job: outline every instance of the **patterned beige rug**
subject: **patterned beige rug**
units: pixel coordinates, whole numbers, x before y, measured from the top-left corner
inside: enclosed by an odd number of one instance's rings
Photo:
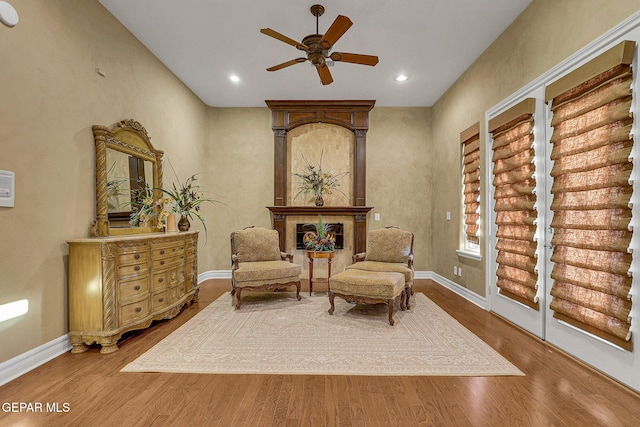
[[[396,310],[394,327],[388,324],[388,312],[385,305],[354,305],[336,297],[334,316],[326,313],[330,305],[326,294],[304,295],[301,301],[296,300],[293,293],[255,293],[245,292],[242,307],[238,312],[232,306],[230,293],[226,293],[208,306],[186,323],[122,370],[126,372],[139,372],[295,374],[426,376],[467,376],[524,375],[521,371],[441,309],[422,293],[415,293],[410,311]]]

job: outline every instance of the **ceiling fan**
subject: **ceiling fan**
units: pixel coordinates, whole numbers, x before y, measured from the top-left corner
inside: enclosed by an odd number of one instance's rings
[[[375,66],[378,62],[378,56],[339,52],[329,52],[342,35],[350,28],[353,23],[348,17],[339,14],[324,35],[319,34],[318,25],[318,19],[324,12],[324,7],[321,5],[313,5],[310,9],[311,13],[316,17],[316,34],[312,34],[303,38],[301,43],[269,28],[263,28],[259,32],[291,45],[302,51],[306,52],[307,56],[298,58],[267,68],[267,71],[276,71],[302,62],[310,61],[316,68],[323,86],[333,83],[333,79],[327,64],[327,59],[331,59],[335,62],[345,62],[371,66]]]

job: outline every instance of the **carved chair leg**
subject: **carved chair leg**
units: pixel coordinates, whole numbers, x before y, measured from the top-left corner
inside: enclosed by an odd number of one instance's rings
[[[301,300],[301,296],[300,294],[301,288],[301,284],[299,280],[296,284],[296,296],[298,301]]]
[[[236,310],[240,309],[241,305],[241,293],[242,289],[241,288],[237,288],[236,291],[236,304],[235,308]]]
[[[329,291],[328,294],[329,299],[331,307],[330,308],[328,311],[328,312],[331,316],[333,313],[335,308],[334,303],[335,294],[334,293]]]
[[[400,295],[400,309],[403,311],[407,310],[406,309],[405,301],[406,297],[406,290],[403,290],[401,294]]]
[[[393,317],[394,311],[395,299],[390,299],[392,300],[388,300],[387,303],[389,311],[389,322],[392,327],[394,325],[394,321]]]
[[[410,310],[411,306],[410,305],[410,297],[413,293],[413,289],[410,287],[405,287],[405,305],[407,310]]]

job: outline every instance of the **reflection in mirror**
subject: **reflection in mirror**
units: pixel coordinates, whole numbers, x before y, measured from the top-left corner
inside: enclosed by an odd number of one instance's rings
[[[144,198],[152,194],[153,174],[153,164],[149,161],[112,149],[106,149],[107,171],[108,216],[111,227],[128,227],[137,225],[131,223],[131,213],[137,210]]]

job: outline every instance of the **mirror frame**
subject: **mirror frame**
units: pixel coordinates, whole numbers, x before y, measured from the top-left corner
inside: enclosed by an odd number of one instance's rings
[[[91,229],[91,235],[100,236],[136,234],[156,232],[157,211],[149,226],[139,227],[113,228],[109,226],[108,208],[107,173],[106,149],[112,149],[151,162],[153,166],[153,187],[154,199],[162,198],[162,159],[164,152],[153,147],[146,129],[137,121],[133,119],[124,119],[109,127],[98,125],[92,126],[96,150],[96,196],[97,218],[93,223]]]

